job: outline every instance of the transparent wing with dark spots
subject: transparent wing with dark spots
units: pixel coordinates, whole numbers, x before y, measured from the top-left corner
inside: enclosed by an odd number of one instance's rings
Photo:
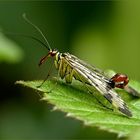
[[[102,79],[107,82],[110,83],[109,79],[107,78],[109,77],[104,76],[104,72],[101,70],[92,65],[85,62],[86,61],[81,60],[75,56],[71,54],[67,53],[63,53],[65,54],[67,59],[70,60],[74,61],[76,64],[84,67],[89,68],[87,69],[92,71],[97,75],[98,75],[99,78]]]
[[[72,58],[70,54],[67,55],[66,55],[65,59],[70,66],[77,71],[78,75],[79,73],[81,77],[84,77],[81,79],[86,79],[89,84],[90,82],[90,85],[94,86],[100,93],[101,94],[115,107],[124,114],[130,117],[132,116],[132,114],[125,103],[121,98],[115,91],[115,90],[111,88],[112,87],[108,84],[107,80],[109,79],[107,78],[103,75],[99,74],[97,74],[93,71],[90,69],[88,69],[85,65],[81,65],[83,64],[78,62],[80,61],[75,61],[75,58],[74,60],[72,55]]]

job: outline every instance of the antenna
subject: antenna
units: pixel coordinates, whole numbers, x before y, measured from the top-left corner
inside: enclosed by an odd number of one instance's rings
[[[17,33],[7,32],[3,31],[5,32],[1,31],[0,32],[1,32],[5,34],[5,35],[9,35],[20,36],[30,38],[38,42],[44,46],[45,48],[49,49],[47,45],[37,38],[33,36],[29,35],[21,34]]]
[[[48,50],[50,51],[51,49],[50,45],[47,39],[44,35],[42,31],[41,31],[39,27],[38,27],[34,24],[26,17],[26,13],[22,13],[24,14],[22,15],[24,20],[35,28],[41,35],[47,44],[48,45],[45,45]],[[43,42],[43,44],[44,44],[44,43]]]

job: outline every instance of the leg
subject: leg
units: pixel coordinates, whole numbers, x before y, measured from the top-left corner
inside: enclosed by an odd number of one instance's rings
[[[46,77],[43,81],[39,86],[36,87],[39,88],[45,83],[45,81],[49,78],[52,68],[53,64],[52,66],[51,64],[51,68],[50,66],[48,73]]]

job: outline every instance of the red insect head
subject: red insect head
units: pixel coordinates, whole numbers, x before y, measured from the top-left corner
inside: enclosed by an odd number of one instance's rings
[[[43,64],[49,57],[54,57],[57,53],[59,51],[55,50],[50,50],[49,53],[42,58],[41,59],[39,63],[39,66]]]

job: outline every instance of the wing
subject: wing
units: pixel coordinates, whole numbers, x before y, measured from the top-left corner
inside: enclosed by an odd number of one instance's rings
[[[106,77],[99,73],[91,70],[92,69],[88,69],[84,64],[83,66],[83,63],[85,64],[85,62],[81,60],[80,61],[81,63],[79,63],[79,59],[77,61],[74,59],[72,58],[76,58],[74,55],[74,57],[69,54],[68,53],[65,57],[65,59],[70,66],[79,74],[82,79],[86,79],[87,81],[88,82],[98,90],[111,104],[124,114],[130,117],[132,116],[132,114],[129,110],[127,106],[123,100],[121,98],[115,91],[108,83],[108,82],[105,81],[108,80]]]
[[[80,59],[73,55],[68,53],[63,53],[65,54],[67,59],[69,60],[67,61],[71,60],[83,67],[89,68],[87,69],[93,71],[97,76],[98,74],[98,77],[109,83],[110,83],[109,79],[105,76],[104,77],[104,72],[101,70],[92,65],[91,65]]]

